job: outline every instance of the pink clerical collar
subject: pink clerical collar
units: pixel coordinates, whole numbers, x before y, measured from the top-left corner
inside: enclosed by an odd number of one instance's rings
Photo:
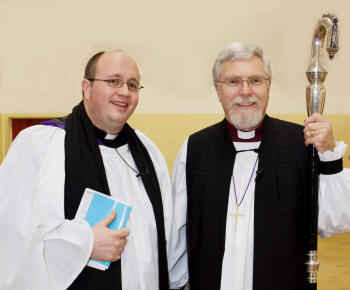
[[[248,132],[237,130],[231,123],[226,120],[227,128],[231,138],[233,142],[257,142],[261,141],[262,135],[263,122],[260,123],[256,129]]]

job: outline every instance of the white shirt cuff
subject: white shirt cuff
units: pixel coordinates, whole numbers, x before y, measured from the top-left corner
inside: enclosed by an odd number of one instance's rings
[[[320,160],[321,161],[325,162],[337,160],[342,158],[347,148],[347,144],[346,144],[342,141],[338,142],[336,142],[336,145],[333,151],[331,151],[329,150],[322,153],[318,153]]]

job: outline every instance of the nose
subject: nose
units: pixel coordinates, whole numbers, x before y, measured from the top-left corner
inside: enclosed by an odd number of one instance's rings
[[[248,82],[248,80],[243,80],[242,83],[240,90],[241,94],[248,95],[250,95],[252,92]]]

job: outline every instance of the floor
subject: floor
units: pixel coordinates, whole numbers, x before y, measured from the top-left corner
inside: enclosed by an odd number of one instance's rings
[[[319,275],[318,290],[350,290],[350,233],[342,235],[338,235],[327,239],[320,239],[318,246],[318,251],[320,266]]]

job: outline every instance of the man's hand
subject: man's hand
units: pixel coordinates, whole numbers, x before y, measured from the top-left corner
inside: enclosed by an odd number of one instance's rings
[[[316,148],[318,152],[322,153],[329,150],[332,151],[335,147],[335,143],[333,134],[332,129],[332,125],[330,121],[323,116],[317,113],[311,114],[311,116],[304,120],[304,133],[305,145],[313,144]]]
[[[112,230],[108,228],[108,225],[112,223],[116,216],[116,212],[112,210],[112,213],[95,225],[92,229],[94,237],[94,243],[92,253],[90,257],[96,260],[107,261],[113,262],[119,260],[124,249],[127,240],[126,238],[130,233],[128,229]]]

